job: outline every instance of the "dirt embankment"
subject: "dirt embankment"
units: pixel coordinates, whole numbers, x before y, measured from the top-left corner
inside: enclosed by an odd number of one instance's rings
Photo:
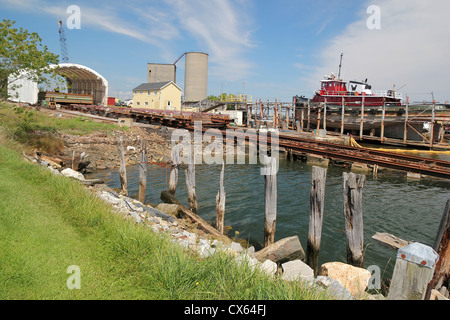
[[[59,136],[65,141],[65,146],[63,156],[71,159],[75,151],[75,157],[85,151],[86,155],[83,161],[90,162],[86,169],[86,172],[92,172],[96,170],[111,169],[116,168],[120,166],[120,156],[118,146],[118,140],[121,135],[123,138],[123,145],[125,150],[126,164],[131,165],[139,163],[139,155],[142,138],[147,141],[147,154],[150,161],[159,162],[166,162],[170,160],[170,141],[167,135],[160,133],[158,129],[153,129],[137,127],[133,127],[125,131],[118,130],[108,134],[101,132],[96,132],[86,135],[74,135],[63,133]]]

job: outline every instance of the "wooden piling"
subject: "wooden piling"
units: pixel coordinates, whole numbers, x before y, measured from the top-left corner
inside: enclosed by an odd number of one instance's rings
[[[275,238],[276,221],[277,211],[277,183],[276,166],[277,168],[276,158],[270,158],[265,155],[265,161],[264,168],[266,173],[264,177],[265,184],[264,188],[265,194],[264,193],[265,203],[265,216],[264,239],[265,247],[273,243]]]
[[[346,237],[347,259],[347,263],[358,267],[362,267],[364,262],[363,251],[363,242],[364,238],[363,229],[362,194],[362,190],[364,186],[366,179],[365,175],[343,172],[344,204],[345,230]]]
[[[126,168],[125,153],[123,145],[123,138],[121,135],[118,140],[118,142],[120,157],[121,161],[120,162],[120,166],[119,173],[122,192],[122,193],[127,196],[128,195],[127,186],[127,177]]]
[[[179,155],[178,148],[176,148],[180,145],[176,145],[178,146],[173,147],[171,152],[171,156],[172,166],[169,178],[169,182],[168,191],[171,194],[175,196],[176,192],[177,184],[178,181],[179,167],[180,160]]]
[[[310,120],[311,110],[310,101],[308,98],[307,109],[308,107],[307,112],[307,131],[310,131]]]
[[[385,113],[386,109],[385,102],[385,98],[383,98],[382,113],[381,125],[381,129],[380,140],[382,144],[384,141],[385,122]]]
[[[146,192],[147,176],[147,164],[148,160],[146,154],[146,140],[142,139],[141,142],[140,158],[140,162],[139,185],[139,200],[141,203],[145,203]]]
[[[324,207],[325,189],[327,170],[326,168],[318,167],[314,166],[312,169],[312,179],[310,197],[310,213],[309,228],[307,246],[307,263],[314,271],[315,277],[317,274],[319,265],[318,261],[321,242]]]
[[[433,275],[438,255],[432,248],[426,245],[416,242],[403,247],[398,250],[397,257],[387,299],[390,300],[422,300],[425,298],[428,285]]]
[[[220,177],[220,184],[218,193],[216,196],[216,229],[222,234],[224,234],[224,225],[225,207],[226,193],[224,187],[224,163],[223,163],[221,172]]]
[[[405,108],[405,114],[404,131],[403,142],[406,143],[407,141],[407,137],[409,116],[409,97],[407,97],[407,100]]]
[[[192,156],[189,162],[188,167],[188,168],[189,169],[185,170],[186,177],[186,181],[188,200],[189,206],[189,210],[197,214],[198,212],[198,207],[196,194],[195,185],[195,164]]]
[[[325,101],[323,105],[323,111],[324,109],[323,116],[323,128],[326,132],[327,128],[327,98],[325,98]]]
[[[345,106],[344,97],[342,97],[341,108],[341,122],[340,135],[343,136],[344,132],[344,124],[345,110]]]
[[[363,94],[361,108],[360,126],[360,140],[362,140],[363,136],[364,121],[365,113],[365,97],[366,95],[364,91]]]
[[[448,199],[446,204],[439,228],[434,242],[433,248],[439,256],[439,260],[436,265],[434,274],[429,286],[426,299],[429,299],[430,294],[432,289],[439,290],[442,285],[450,281],[450,199]]]

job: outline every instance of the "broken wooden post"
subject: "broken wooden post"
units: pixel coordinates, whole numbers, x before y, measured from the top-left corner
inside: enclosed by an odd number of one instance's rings
[[[141,203],[145,203],[146,190],[147,178],[147,164],[148,160],[146,154],[146,140],[142,138],[141,142],[140,159],[139,169],[140,167],[139,180],[139,200]]]
[[[403,247],[398,250],[396,263],[394,269],[393,277],[391,282],[387,299],[390,300],[423,300],[427,291],[427,287],[433,275],[435,266],[439,256],[432,248],[426,245],[416,242]]]
[[[196,194],[195,187],[195,164],[191,153],[189,156],[189,159],[188,170],[185,170],[186,179],[187,193],[188,197],[189,209],[193,212],[197,214],[198,212],[198,207]]]
[[[381,127],[380,140],[382,144],[384,141],[385,123],[385,117],[386,107],[385,98],[383,98],[382,112]]]
[[[432,289],[440,290],[441,286],[447,284],[450,280],[450,198],[447,201],[435,241],[433,247],[433,249],[437,252],[439,256],[439,260],[436,265],[434,275],[432,280],[430,283],[427,294],[427,298],[428,300]]]
[[[226,193],[224,187],[224,163],[223,163],[221,172],[220,177],[220,184],[218,193],[216,197],[216,229],[222,234],[224,234],[224,223],[225,209],[225,205]]]
[[[318,167],[314,166],[312,169],[312,178],[310,198],[310,212],[309,229],[307,245],[307,264],[314,270],[314,274],[317,275],[319,265],[318,260],[321,242],[322,227],[324,208],[325,189],[327,170],[326,168]]]
[[[275,158],[264,156],[264,178],[265,184],[264,188],[265,194],[264,193],[265,203],[265,216],[264,239],[265,247],[273,243],[274,243],[276,223],[277,209],[277,174],[276,176],[277,168],[277,159]]]
[[[175,196],[176,192],[179,171],[180,157],[180,149],[183,145],[179,144],[172,147],[171,156],[172,165],[170,174],[169,179],[169,181],[168,192]]]
[[[363,229],[362,194],[362,190],[364,186],[366,179],[365,175],[344,172],[343,175],[344,180],[343,184],[344,192],[344,207],[345,227],[347,254],[347,263],[359,267],[363,267],[363,242],[364,238]]]
[[[122,193],[127,196],[128,195],[127,186],[127,177],[126,168],[125,153],[123,145],[123,140],[122,136],[120,136],[118,142],[119,146],[120,158],[121,158],[120,165],[119,173],[122,192]]]

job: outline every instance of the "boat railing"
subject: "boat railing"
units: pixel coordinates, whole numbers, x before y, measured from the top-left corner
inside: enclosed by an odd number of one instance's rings
[[[362,96],[362,93],[357,92],[335,91],[325,91],[317,90],[316,93],[323,96],[344,96],[342,97],[349,96]],[[380,91],[374,91],[373,90],[371,94],[366,94],[366,96],[370,96],[387,97],[391,98],[402,99],[402,94],[398,92],[394,92],[391,90],[382,90]]]

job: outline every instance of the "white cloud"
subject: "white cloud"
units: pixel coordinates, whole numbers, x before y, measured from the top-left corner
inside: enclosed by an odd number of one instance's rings
[[[404,1],[400,0],[380,0],[375,3],[381,8],[381,30],[371,30],[367,28],[366,22],[370,15],[364,10],[374,2],[369,0],[360,15],[360,19],[350,25],[339,35],[334,38],[321,48],[321,64],[309,76],[316,81],[317,87],[324,74],[337,73],[340,53],[344,52],[344,57],[342,73],[344,80],[361,80],[368,78],[373,87],[380,90],[392,88],[395,83],[398,87],[406,85],[401,91],[410,95],[412,100],[432,99],[428,92],[434,91],[437,99],[450,100],[450,82],[447,77],[450,70],[450,60],[447,55],[450,50],[450,29],[446,25],[450,8],[450,0],[431,0],[427,1],[417,0]]]
[[[253,46],[250,37],[249,27],[247,24],[251,17],[246,15],[246,6],[245,1],[219,0],[204,1],[200,0],[187,1],[181,0],[167,0],[166,2],[171,6],[174,14],[176,14],[179,25],[184,30],[198,42],[192,45],[196,50],[208,52],[211,64],[210,69],[210,75],[219,77],[225,80],[231,81],[243,78],[250,73],[253,66],[251,62],[244,57],[245,51]]]

